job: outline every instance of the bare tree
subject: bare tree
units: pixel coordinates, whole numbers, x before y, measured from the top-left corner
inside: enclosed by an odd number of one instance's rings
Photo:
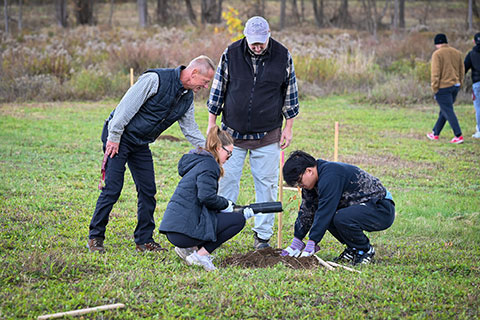
[[[282,29],[285,27],[285,18],[286,4],[286,0],[281,0],[280,13],[280,17],[279,28]]]
[[[4,0],[4,11],[5,29],[5,33],[8,34],[9,32],[9,22],[8,5],[8,1],[6,0]]]
[[[265,0],[255,0],[254,5],[254,15],[264,16],[265,14]]]
[[[314,14],[315,20],[316,23],[319,28],[323,27],[324,23],[324,0],[319,0],[319,5],[318,7],[317,0],[312,0]]]
[[[394,0],[394,10],[393,25],[393,29],[396,31],[399,27],[399,18],[400,4],[400,0]]]
[[[202,0],[201,5],[201,19],[202,23],[220,23],[221,21],[222,4],[222,0],[218,0],[218,4],[216,0]]]
[[[304,0],[301,0],[300,3],[300,8],[301,6],[300,13],[301,21],[303,22],[305,19],[305,5]]]
[[[480,18],[480,14],[475,0],[473,0],[472,6],[473,12],[473,14],[476,16],[474,17]]]
[[[95,24],[94,18],[93,14],[94,0],[74,0],[75,6],[75,12],[77,20],[77,23],[83,25],[91,25]]]
[[[364,9],[365,14],[366,28],[374,37],[376,40],[377,38],[377,13],[376,0],[362,0],[362,4]]]
[[[405,29],[405,0],[399,0],[399,27],[403,29],[404,27]]]
[[[170,19],[169,18],[170,14],[169,13],[168,0],[157,0],[157,20],[160,25],[167,25]]]
[[[60,27],[64,28],[68,27],[68,19],[67,4],[67,0],[55,0],[55,14],[57,22]]]
[[[114,0],[110,0],[110,7],[108,23],[109,26],[112,26],[113,17],[114,9]]]
[[[148,26],[148,13],[147,0],[137,0],[138,11],[139,15],[139,23],[140,27],[144,28]]]
[[[190,22],[194,25],[196,25],[196,16],[194,11],[190,0],[185,0],[187,11],[189,19]]]
[[[469,0],[468,3],[468,31],[471,32],[472,32],[473,28],[473,0]]]
[[[336,14],[331,20],[332,23],[337,26],[344,27],[350,27],[352,24],[352,19],[349,12],[348,7],[348,0],[341,0],[341,4]]]
[[[23,28],[23,0],[18,0],[19,9],[19,13],[18,26],[18,30],[21,32]]]
[[[423,25],[426,25],[429,11],[430,11],[431,7],[431,0],[426,0],[426,6],[425,6],[422,14],[419,18],[419,23]]]
[[[300,17],[298,9],[297,2],[296,0],[292,0],[292,11],[295,22],[298,23],[300,22]]]

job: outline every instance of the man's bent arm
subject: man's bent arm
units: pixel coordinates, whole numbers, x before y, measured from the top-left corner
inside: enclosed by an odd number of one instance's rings
[[[181,117],[178,121],[181,130],[184,135],[191,144],[196,147],[205,147],[205,139],[199,129],[198,125],[195,120],[194,107],[193,101],[190,107],[183,117]]]

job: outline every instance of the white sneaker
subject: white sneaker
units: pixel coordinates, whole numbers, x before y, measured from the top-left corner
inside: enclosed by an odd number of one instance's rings
[[[201,266],[207,271],[213,271],[217,269],[213,264],[212,261],[212,256],[208,254],[209,255],[200,256],[196,251],[186,257],[186,260],[187,264],[192,265],[197,265]]]
[[[474,138],[480,139],[480,131],[477,131],[476,133],[471,136]]]
[[[193,253],[196,249],[196,247],[185,248],[175,247],[174,250],[179,257],[183,260],[186,260],[186,257]]]

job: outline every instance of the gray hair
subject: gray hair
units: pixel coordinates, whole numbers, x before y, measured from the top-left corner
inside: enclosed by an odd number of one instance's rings
[[[192,60],[188,65],[187,68],[197,68],[199,69],[201,74],[205,75],[211,70],[215,71],[216,69],[214,62],[207,56],[205,55],[200,55]]]

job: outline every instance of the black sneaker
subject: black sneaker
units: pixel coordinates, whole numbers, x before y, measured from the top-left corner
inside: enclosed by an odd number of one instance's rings
[[[255,250],[263,249],[268,248],[270,247],[269,242],[270,239],[265,240],[258,237],[258,235],[255,231],[254,233],[254,246]]]
[[[356,254],[356,250],[354,248],[346,247],[342,253],[337,257],[332,260],[335,262],[340,262],[342,261],[347,262],[349,263],[353,261]]]
[[[105,251],[103,243],[104,239],[100,238],[91,238],[93,239],[88,239],[87,246],[90,252],[95,252],[104,253]]]
[[[140,252],[155,252],[168,251],[167,249],[160,247],[162,246],[154,241],[140,245],[138,244],[136,244],[136,250]]]
[[[357,251],[353,261],[352,264],[355,265],[364,264],[368,264],[372,262],[374,257],[375,253],[374,247],[370,245],[370,247],[368,251],[366,252],[361,250]]]

